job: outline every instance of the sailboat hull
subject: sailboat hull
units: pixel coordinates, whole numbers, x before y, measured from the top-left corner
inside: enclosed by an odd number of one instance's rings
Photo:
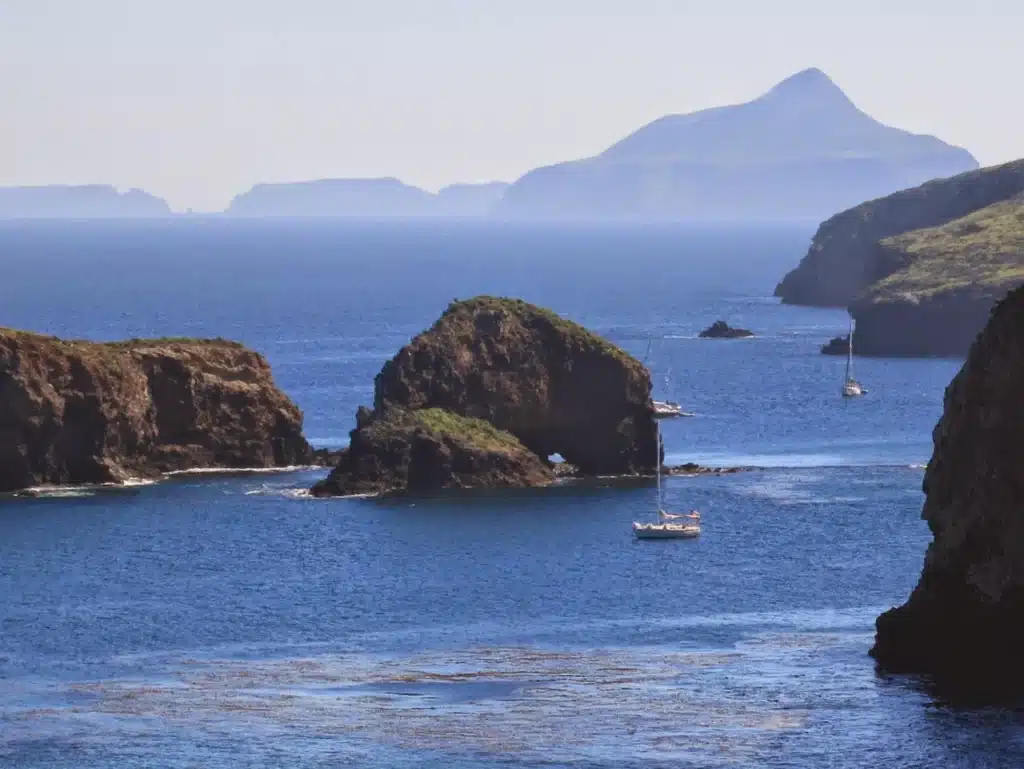
[[[700,536],[700,526],[695,524],[649,523],[634,522],[633,527],[634,536],[638,539],[692,539]]]

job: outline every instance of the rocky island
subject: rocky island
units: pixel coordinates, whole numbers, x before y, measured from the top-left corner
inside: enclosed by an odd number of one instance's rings
[[[132,478],[156,477],[163,472],[203,467],[245,468],[285,466],[308,463],[313,455],[302,433],[302,413],[274,384],[269,365],[261,355],[236,343],[220,340],[135,340],[117,343],[68,341],[32,333],[0,329],[0,491],[8,492],[40,485],[116,483]]]
[[[926,498],[922,514],[933,534],[919,582],[906,603],[878,617],[876,641],[871,653],[885,671],[925,674],[954,692],[987,698],[1005,693],[1020,698],[1024,693],[1024,579],[1024,402],[1020,397],[1020,384],[1024,379],[1024,288],[1017,288],[998,304],[983,332],[971,348],[965,364],[946,390],[943,415],[933,433],[934,451],[923,482]]]
[[[558,454],[582,475],[620,475],[654,471],[657,460],[650,375],[641,363],[610,342],[548,310],[518,300],[483,296],[452,303],[432,327],[416,337],[385,365],[376,378],[374,407],[359,410],[350,445],[329,477],[312,489],[319,496],[402,490],[417,491],[476,486],[535,486],[550,483],[556,475],[550,456]]]
[[[707,338],[730,339],[753,337],[754,333],[747,329],[731,327],[724,320],[717,320],[712,325],[700,332],[699,338]]]
[[[915,134],[880,123],[864,112],[821,70],[812,68],[796,73],[751,101],[660,117],[594,156],[534,169],[515,181],[495,204],[494,214],[502,217],[571,219],[824,218],[859,203],[928,181],[977,168],[977,162],[966,150],[950,145],[933,136]]]

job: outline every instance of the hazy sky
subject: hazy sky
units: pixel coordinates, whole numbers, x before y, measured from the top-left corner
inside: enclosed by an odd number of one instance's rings
[[[141,187],[167,198],[175,208],[218,209],[253,183],[339,176],[393,176],[432,189],[454,181],[509,180],[535,166],[594,153],[659,115],[748,100],[797,70],[816,65],[825,71],[864,109],[884,122],[940,137],[970,149],[984,165],[1024,156],[1024,108],[1019,81],[1024,68],[1024,2],[1017,0],[386,0],[0,0],[0,185],[98,182]]]

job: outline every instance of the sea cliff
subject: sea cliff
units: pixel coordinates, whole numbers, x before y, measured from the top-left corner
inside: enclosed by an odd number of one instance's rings
[[[889,259],[877,251],[880,241],[917,230],[942,226],[994,204],[1010,200],[1024,193],[1024,160],[969,172],[931,182],[867,202],[833,216],[820,225],[809,249],[798,266],[784,277],[774,292],[786,304],[846,307],[874,284],[900,268],[902,261]]]
[[[117,483],[133,477],[152,477],[168,471],[205,467],[243,468],[285,466],[309,462],[313,455],[302,434],[302,413],[274,384],[269,365],[262,356],[236,343],[220,340],[137,340],[115,343],[68,341],[32,333],[0,329],[0,492],[40,485],[82,483]]]
[[[987,698],[1003,693],[1024,696],[1024,662],[1019,654],[1024,645],[1024,491],[1024,402],[1020,397],[1020,382],[1024,380],[1024,288],[1017,288],[998,304],[985,328],[971,348],[965,364],[946,390],[943,414],[933,433],[934,450],[923,481],[926,499],[922,513],[934,537],[926,552],[921,577],[907,603],[878,617],[876,641],[871,653],[885,671],[927,674],[954,691]]]

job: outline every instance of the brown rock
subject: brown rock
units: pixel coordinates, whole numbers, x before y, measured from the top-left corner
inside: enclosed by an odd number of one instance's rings
[[[376,379],[375,408],[379,413],[396,406],[404,409],[439,408],[487,422],[516,436],[525,446],[544,459],[557,452],[584,475],[634,473],[654,470],[657,453],[650,378],[645,366],[618,347],[554,313],[519,300],[481,297],[452,303],[432,328],[416,337],[386,365]]]
[[[117,482],[132,476],[152,476],[161,472],[199,467],[272,467],[308,462],[312,453],[301,432],[302,413],[274,384],[269,366],[262,356],[238,344],[220,340],[143,340],[106,344],[62,340],[36,334],[0,329],[0,492],[44,484]]]
[[[1016,289],[997,305],[986,327],[972,347],[965,364],[946,391],[943,415],[934,432],[934,451],[924,479],[926,498],[923,512],[934,538],[927,551],[920,580],[907,603],[878,617],[875,647],[870,651],[884,670],[929,674],[955,691],[989,698],[1003,692],[1024,696],[1024,568],[1024,400],[1020,395],[1024,377],[1024,289]]]
[[[540,486],[551,483],[555,476],[549,465],[520,443],[514,436],[480,420],[460,416],[435,408],[410,411],[392,407],[385,413],[369,418],[364,415],[359,425],[351,434],[351,443],[333,472],[311,490],[316,497],[397,491],[426,492],[447,488]]]

